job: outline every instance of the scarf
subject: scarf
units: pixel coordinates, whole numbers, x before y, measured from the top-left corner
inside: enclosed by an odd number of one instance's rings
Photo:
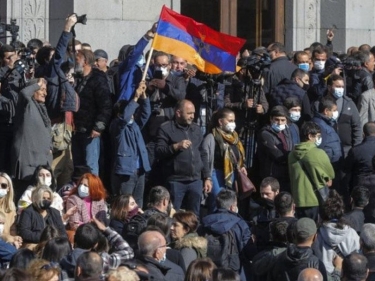
[[[244,163],[245,153],[243,146],[239,139],[237,132],[229,133],[225,132],[219,128],[214,128],[212,133],[215,139],[219,145],[220,149],[223,153],[224,163],[224,176],[225,186],[230,188],[234,185],[232,180],[234,171],[234,164],[238,167],[242,167]],[[235,157],[233,152],[230,146],[235,144],[240,154],[239,159],[234,159]]]
[[[51,126],[51,122],[49,117],[47,111],[46,107],[44,103],[40,103],[38,102],[32,97],[31,99],[34,103],[40,114],[43,120],[44,124],[46,128],[50,128]]]

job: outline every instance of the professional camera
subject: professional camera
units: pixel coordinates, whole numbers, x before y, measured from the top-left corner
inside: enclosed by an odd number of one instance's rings
[[[19,54],[21,60],[25,62],[28,66],[28,70],[30,68],[33,68],[35,64],[35,59],[32,58],[32,52],[29,48],[25,48],[21,50],[20,50],[18,54]]]
[[[271,59],[268,53],[262,53],[264,54],[258,53],[252,53],[252,55],[246,58],[245,61],[246,68],[249,70],[253,78],[258,78],[258,77],[266,67],[267,69],[271,64]]]

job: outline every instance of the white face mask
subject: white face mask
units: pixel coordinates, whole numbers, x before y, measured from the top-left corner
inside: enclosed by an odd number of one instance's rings
[[[160,263],[164,263],[166,260],[166,253],[164,253],[163,258],[158,262]]]
[[[334,113],[333,114],[331,119],[335,121],[338,119],[339,113],[337,110],[332,112]]]
[[[48,185],[46,186],[50,187],[52,183],[52,178],[50,177],[38,177],[39,183],[41,185]]]
[[[344,94],[344,88],[334,88],[334,91],[333,96],[337,99],[342,98]]]
[[[321,142],[322,144],[322,137],[318,138],[316,138],[315,143],[315,144],[317,147],[320,146]]]
[[[280,124],[280,125],[276,123],[273,123],[271,126],[274,131],[278,133],[284,130],[285,130],[286,126],[286,124]]]
[[[169,73],[168,67],[157,67],[156,70],[161,70],[162,72],[163,77],[167,77]]]
[[[78,194],[80,198],[84,198],[89,197],[90,193],[89,195],[89,187],[83,184],[80,184],[78,188]]]
[[[1,187],[0,192],[0,198],[2,198],[6,196],[8,192],[7,189],[2,189]]]
[[[0,224],[0,234],[3,234],[4,228],[4,224]]]
[[[236,123],[234,122],[229,122],[225,125],[224,130],[227,132],[233,133],[236,127]]]
[[[314,64],[314,68],[317,70],[323,70],[325,66],[325,61],[315,61]]]
[[[296,111],[292,111],[291,113],[290,111],[290,119],[294,122],[300,121],[299,120],[301,116],[301,113]]]

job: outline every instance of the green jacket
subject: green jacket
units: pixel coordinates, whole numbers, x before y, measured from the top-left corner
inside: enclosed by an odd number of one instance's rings
[[[296,145],[288,157],[288,164],[291,186],[291,190],[293,198],[297,207],[313,207],[319,205],[310,180],[311,179],[316,187],[321,188],[325,186],[328,181],[333,179],[335,175],[333,168],[327,155],[322,149],[317,148],[313,142],[306,141]],[[306,171],[309,175],[309,178],[306,174]]]

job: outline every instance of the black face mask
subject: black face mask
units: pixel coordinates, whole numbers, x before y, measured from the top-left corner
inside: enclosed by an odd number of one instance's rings
[[[43,200],[41,206],[39,207],[43,210],[46,210],[50,208],[52,202],[49,200]]]
[[[302,89],[305,91],[307,91],[310,87],[310,85],[306,83],[303,83],[303,85]]]

